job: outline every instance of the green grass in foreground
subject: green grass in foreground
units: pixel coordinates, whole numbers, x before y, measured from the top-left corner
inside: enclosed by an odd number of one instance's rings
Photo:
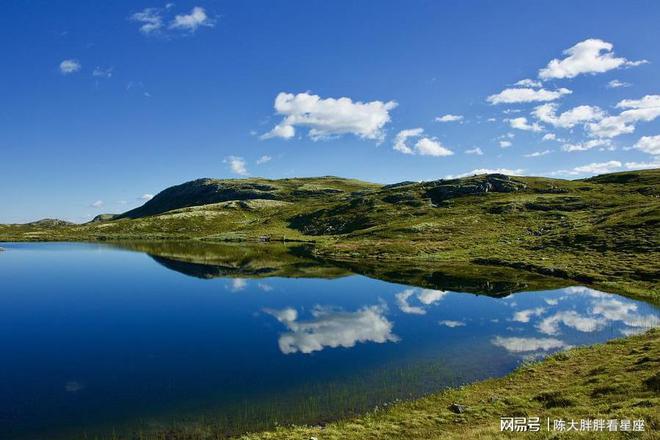
[[[545,423],[545,419],[644,419],[645,433],[597,433],[589,432],[564,434],[561,438],[658,438],[660,423],[660,330],[654,329],[645,334],[612,341],[605,344],[571,350],[557,354],[541,362],[525,365],[506,377],[484,381],[457,389],[450,389],[416,401],[399,403],[386,408],[377,409],[363,416],[314,427],[299,426],[281,427],[272,431],[243,435],[242,440],[291,439],[393,439],[482,439],[507,437],[516,438],[557,438],[557,434],[546,430],[535,433],[500,433],[500,416],[539,416]],[[165,433],[158,439],[214,439],[212,432],[199,431],[195,433]],[[448,408],[454,403],[465,405],[465,412],[457,415]]]

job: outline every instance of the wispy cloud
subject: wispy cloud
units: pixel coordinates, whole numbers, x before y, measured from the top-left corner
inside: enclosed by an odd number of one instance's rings
[[[465,118],[461,115],[446,114],[442,116],[440,116],[435,118],[435,121],[443,123],[450,122],[459,122],[463,120]]]
[[[554,59],[549,62],[547,66],[539,71],[539,77],[544,80],[555,79],[572,78],[581,74],[593,74],[606,72],[617,68],[637,66],[646,63],[646,60],[634,61],[630,61],[622,57],[615,57],[613,51],[613,44],[599,39],[587,39],[564,51],[566,57],[562,59]]]

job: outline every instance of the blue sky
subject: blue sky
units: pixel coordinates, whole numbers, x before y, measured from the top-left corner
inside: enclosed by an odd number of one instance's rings
[[[0,222],[25,222],[49,216],[82,222],[101,212],[125,212],[168,186],[201,177],[280,177],[334,175],[385,183],[407,180],[427,180],[495,169],[516,174],[578,178],[602,172],[657,166],[660,159],[660,4],[656,1],[440,1],[280,1],[80,2],[74,1],[11,1],[2,6],[0,49],[4,56],[0,89]]]

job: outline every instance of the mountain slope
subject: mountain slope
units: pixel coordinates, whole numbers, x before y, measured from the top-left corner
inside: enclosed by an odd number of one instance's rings
[[[371,260],[430,264],[441,262],[475,263],[511,267],[553,276],[645,298],[660,298],[660,272],[655,261],[660,260],[660,169],[611,174],[575,181],[534,177],[512,177],[495,174],[418,183],[408,182],[386,186],[332,177],[272,180],[262,179],[226,180],[202,179],[166,189],[141,207],[123,214],[114,220],[68,226],[48,227],[36,225],[0,226],[0,240],[138,240],[273,241],[277,240],[314,242],[314,255],[359,265]]]

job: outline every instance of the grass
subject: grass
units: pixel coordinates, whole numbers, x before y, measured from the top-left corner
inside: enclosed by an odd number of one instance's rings
[[[290,426],[242,436],[243,440],[303,439],[316,438],[320,440],[343,439],[484,439],[508,437],[515,438],[556,438],[556,433],[544,431],[540,433],[500,433],[500,417],[509,416],[540,417],[545,428],[545,418],[570,420],[591,419],[644,419],[646,428],[645,432],[626,435],[622,433],[598,433],[598,438],[629,438],[656,439],[660,421],[660,333],[656,328],[645,334],[590,347],[578,348],[556,354],[541,362],[526,364],[508,376],[447,390],[415,401],[398,403],[384,408],[378,408],[362,416],[330,423],[324,426]],[[202,439],[215,437],[184,433],[176,439]],[[593,438],[594,432],[571,434],[570,438]],[[455,403],[465,407],[465,412],[457,414],[449,408]]]
[[[384,186],[333,177],[271,180],[261,179],[196,181],[166,190],[131,215],[153,210],[160,213],[137,218],[126,218],[75,225],[48,222],[23,225],[0,225],[0,241],[30,241],[187,240],[210,242],[286,241],[314,243],[314,257],[350,264],[354,267],[369,266],[374,262],[387,262],[396,270],[397,266],[471,264],[505,267],[527,271],[659,303],[660,295],[658,260],[660,245],[660,169],[611,174],[578,181],[532,177],[517,177],[506,180],[491,176],[479,176],[454,180]],[[486,193],[482,189],[492,182],[497,185]],[[496,191],[504,183],[503,191]]]

